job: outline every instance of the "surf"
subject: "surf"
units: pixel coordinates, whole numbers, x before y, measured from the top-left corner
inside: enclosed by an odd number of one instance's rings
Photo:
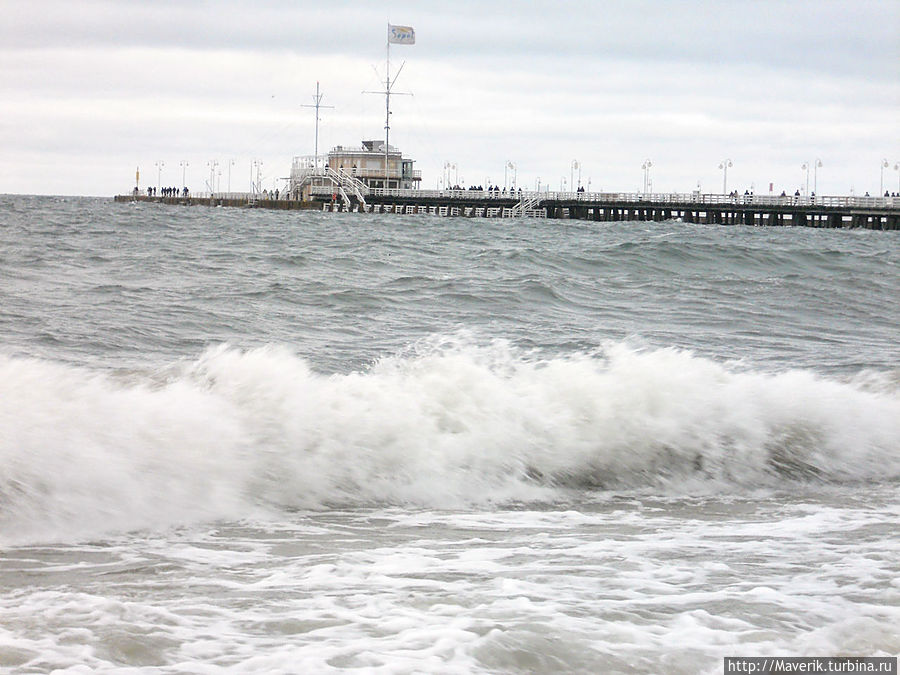
[[[269,510],[346,508],[386,505],[435,508],[498,507],[514,503],[564,500],[596,491],[662,490],[689,495],[694,490],[730,491],[804,484],[875,483],[900,479],[900,385],[891,374],[867,372],[844,381],[805,370],[765,372],[738,362],[718,362],[680,349],[645,349],[613,342],[595,351],[549,356],[497,340],[481,343],[453,334],[420,341],[355,373],[317,373],[297,350],[281,344],[247,350],[224,344],[164,368],[122,372],[85,368],[34,358],[0,356],[0,530],[3,538],[48,538],[246,517]]]

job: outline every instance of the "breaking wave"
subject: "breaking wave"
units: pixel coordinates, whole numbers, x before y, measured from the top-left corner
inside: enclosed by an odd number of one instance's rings
[[[874,482],[900,479],[900,384],[895,374],[863,373],[851,381],[828,380],[809,371],[759,372],[673,349],[647,351],[615,343],[597,352],[550,358],[516,350],[502,341],[478,346],[456,338],[438,338],[376,363],[364,372],[324,376],[285,346],[243,350],[225,345],[207,350],[198,360],[153,373],[103,373],[41,360],[0,356],[0,537],[13,541],[66,537],[246,516],[271,510],[391,505],[459,508],[567,498],[585,491],[647,489],[688,492],[696,487],[740,489],[797,482]]]

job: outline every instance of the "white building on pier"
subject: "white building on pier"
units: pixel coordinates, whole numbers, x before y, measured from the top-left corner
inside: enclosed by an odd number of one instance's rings
[[[414,169],[414,160],[403,157],[401,151],[390,145],[385,153],[385,142],[381,140],[362,141],[361,147],[335,146],[326,157],[310,156],[295,157],[292,164],[289,192],[293,198],[307,200],[312,186],[322,186],[356,184],[359,188],[419,189],[421,181],[421,172]]]

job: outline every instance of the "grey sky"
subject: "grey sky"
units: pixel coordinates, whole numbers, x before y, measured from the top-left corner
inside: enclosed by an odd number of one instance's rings
[[[454,163],[460,183],[503,183],[505,162],[512,161],[522,187],[571,183],[573,159],[580,162],[582,183],[596,190],[640,190],[643,161],[650,158],[653,189],[661,191],[722,191],[721,160],[732,158],[728,189],[789,190],[806,187],[802,163],[823,160],[817,176],[819,194],[876,193],[883,174],[885,189],[900,190],[900,73],[900,1],[773,1],[483,2],[226,2],[0,1],[0,192],[108,195],[129,190],[139,165],[142,185],[180,185],[184,160],[186,183],[203,191],[210,159],[220,162],[219,188],[238,190],[247,190],[251,161],[262,160],[267,185],[288,174],[292,156],[313,153],[313,113],[300,105],[311,103],[317,79],[325,95],[319,150],[383,136],[383,98],[361,93],[382,87],[387,22],[414,26],[418,43],[391,48],[392,70],[406,62],[396,88],[415,95],[394,100],[391,139],[423,170],[425,187],[436,187],[446,162]]]

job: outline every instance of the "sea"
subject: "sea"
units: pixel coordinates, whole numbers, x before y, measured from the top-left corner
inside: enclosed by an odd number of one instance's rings
[[[500,219],[179,206],[92,198],[0,195],[0,671],[11,673],[722,673],[725,656],[897,656],[900,642],[900,232],[539,219]]]

